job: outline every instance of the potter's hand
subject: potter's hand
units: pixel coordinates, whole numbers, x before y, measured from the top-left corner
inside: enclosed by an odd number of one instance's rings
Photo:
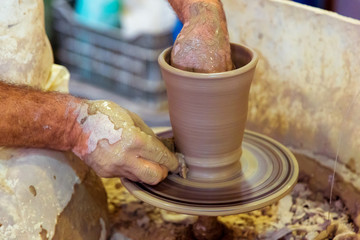
[[[224,11],[223,11],[221,2],[218,0],[169,0],[174,9],[182,21],[184,25],[174,44],[171,55],[171,65],[177,68],[184,70],[196,72],[203,72],[210,73],[227,71],[232,69],[233,65],[231,59],[231,55],[229,39]]]
[[[169,151],[156,137],[150,128],[135,114],[122,108],[113,102],[105,101],[86,101],[80,108],[77,121],[81,126],[83,130],[73,151],[77,155],[96,171],[99,176],[104,177],[125,177],[134,181],[141,181],[150,184],[156,184],[165,178],[168,174],[168,170],[173,171],[178,168],[178,161],[174,154]]]

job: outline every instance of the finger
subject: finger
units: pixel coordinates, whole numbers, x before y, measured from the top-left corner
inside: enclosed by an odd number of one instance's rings
[[[130,164],[129,165],[129,171],[142,182],[152,185],[156,185],[157,184],[161,181],[166,178],[168,172],[167,168],[163,167],[156,163],[150,162],[142,158],[138,157]]]
[[[145,159],[165,166],[168,170],[173,171],[177,170],[178,166],[179,166],[179,162],[175,154],[170,151],[160,140],[145,133],[139,130],[139,128],[133,129],[135,128],[129,128],[131,129],[124,130],[122,134],[123,138],[122,142],[123,146],[127,153],[132,155],[141,157]]]
[[[128,111],[133,121],[135,126],[139,128],[140,128],[140,130],[151,136],[155,137],[156,136],[154,132],[152,130],[137,114],[130,111]]]
[[[167,169],[171,171],[175,171],[178,167],[179,166],[179,162],[177,158],[174,153],[173,153],[158,139],[153,137],[147,136],[149,137],[146,137],[138,152],[141,157],[150,161],[155,162],[166,167],[167,167]]]

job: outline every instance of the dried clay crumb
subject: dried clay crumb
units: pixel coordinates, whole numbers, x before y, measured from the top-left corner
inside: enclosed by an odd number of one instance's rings
[[[185,179],[187,178],[188,169],[186,165],[184,155],[180,153],[175,153],[176,157],[177,156],[179,163],[179,168],[178,172],[181,177]]]
[[[344,236],[351,237],[350,239],[360,239],[358,235],[354,232],[353,225],[348,213],[344,207],[344,203],[339,199],[330,207],[328,201],[322,194],[311,191],[306,182],[300,182],[295,187],[291,193],[276,203],[259,210],[257,210],[247,213],[228,216],[218,217],[218,220],[226,226],[222,240],[259,239],[282,239],[286,240],[315,239],[324,239],[316,237],[332,235],[333,239],[342,240]],[[179,239],[190,240],[194,239],[190,219],[180,215],[176,217],[176,213],[168,213],[134,198],[131,194],[126,191],[118,181],[112,181],[106,180],[105,186],[112,182],[113,185],[105,187],[109,190],[109,204],[114,208],[111,212],[112,218],[113,233],[119,232],[124,234],[133,240],[143,239],[150,234],[157,233],[167,239],[172,240]],[[328,226],[332,225],[337,225],[337,231],[328,231],[334,228]],[[328,220],[329,212],[330,210],[330,220]]]
[[[35,187],[32,185],[30,185],[29,188],[29,190],[34,197],[38,194],[37,193]]]

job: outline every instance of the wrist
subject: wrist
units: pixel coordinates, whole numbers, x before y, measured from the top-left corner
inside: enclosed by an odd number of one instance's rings
[[[223,12],[222,7],[222,3],[218,0],[191,0],[189,1],[184,1],[180,16],[179,17],[180,19],[183,23],[184,24],[188,22],[192,19],[205,14],[214,14],[218,15],[219,12]]]
[[[86,100],[82,100],[82,101],[72,106],[68,106],[75,108],[74,113],[72,120],[73,121],[72,128],[69,139],[71,139],[72,143],[72,152],[77,156],[81,158],[85,155],[86,155],[88,147],[88,142],[89,134],[84,131],[84,127],[83,125],[86,120],[88,115],[87,110],[87,102]],[[68,104],[71,105],[71,103]]]

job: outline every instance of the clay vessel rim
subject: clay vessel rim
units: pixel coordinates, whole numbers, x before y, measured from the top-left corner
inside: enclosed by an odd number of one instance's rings
[[[241,74],[246,72],[255,67],[257,63],[258,59],[258,54],[252,49],[244,45],[236,43],[231,43],[232,46],[239,46],[249,52],[251,56],[251,58],[250,62],[243,66],[229,71],[217,73],[200,73],[187,71],[176,68],[172,66],[168,63],[166,62],[165,58],[171,50],[172,48],[173,47],[169,47],[162,52],[159,56],[158,58],[158,62],[162,69],[172,73],[178,75],[185,77],[203,79],[218,79],[232,77],[232,76]]]

